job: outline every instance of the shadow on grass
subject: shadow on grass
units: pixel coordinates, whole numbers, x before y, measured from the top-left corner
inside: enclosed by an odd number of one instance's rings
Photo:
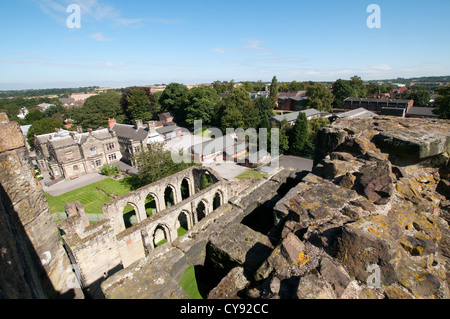
[[[146,183],[141,180],[138,176],[134,175],[129,175],[131,176],[128,176],[119,181],[121,185],[122,185],[129,188],[132,191],[136,190],[146,185]]]

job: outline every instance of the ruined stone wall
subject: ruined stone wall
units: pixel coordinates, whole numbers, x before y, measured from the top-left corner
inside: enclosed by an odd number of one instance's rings
[[[155,249],[158,242],[164,238],[168,241],[165,246],[169,245],[178,238],[178,229],[181,225],[179,216],[184,216],[189,230],[199,221],[197,213],[197,208],[201,202],[205,204],[205,215],[207,216],[214,211],[214,197],[218,194],[221,205],[228,200],[228,187],[227,182],[223,180],[211,169],[193,167],[141,188],[105,204],[103,208],[105,220],[90,226],[81,203],[73,203],[66,205],[66,213],[69,217],[58,225],[63,231],[63,241],[70,251],[71,260],[79,269],[83,287],[92,287],[99,284],[112,273],[119,269],[126,268],[150,254]],[[124,209],[127,204],[131,204],[135,209],[137,217],[137,224],[126,230],[123,214]],[[149,217],[145,212],[145,200],[149,194],[155,198],[157,213]],[[164,204],[164,192],[168,187],[173,188],[176,205],[166,208]],[[202,190],[201,181],[205,173],[210,174],[214,184]],[[188,183],[190,196],[182,201],[181,185],[185,179]]]
[[[49,213],[49,209],[41,186],[35,177],[34,168],[29,159],[23,136],[19,126],[16,122],[9,122],[6,116],[2,113],[0,123],[0,197],[1,201],[0,210],[0,223],[2,223],[0,238],[0,297],[7,298],[52,298],[60,296],[69,297],[82,297],[82,291],[73,286],[73,274],[69,259],[62,245],[58,231]]]
[[[189,265],[194,265],[201,292],[204,297],[234,299],[238,298],[363,299],[384,299],[449,298],[450,271],[450,167],[449,162],[450,121],[379,117],[372,119],[340,120],[319,132],[314,171],[310,173],[282,170],[274,175],[258,181],[239,193],[169,246],[157,248],[146,257],[114,275],[102,284],[106,298],[187,298],[177,283],[181,272]]]

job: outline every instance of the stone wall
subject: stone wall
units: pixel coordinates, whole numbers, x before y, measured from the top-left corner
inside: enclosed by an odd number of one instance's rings
[[[176,240],[171,245],[157,248],[146,257],[114,275],[102,284],[102,288],[107,298],[187,298],[177,283],[184,268],[194,264],[200,291],[204,297],[234,299],[238,298],[367,299],[449,298],[450,240],[449,222],[450,194],[449,138],[450,121],[416,120],[385,117],[372,119],[340,120],[319,132],[314,173],[298,172],[282,169],[277,174],[258,181],[230,197],[229,201],[193,227],[185,236]]]
[[[49,209],[41,186],[35,177],[34,168],[29,159],[23,136],[19,126],[16,122],[9,122],[6,116],[2,113],[0,125],[0,197],[1,201],[0,210],[0,221],[2,225],[0,235],[0,298],[52,298],[59,297],[78,298],[83,297],[82,291],[75,286],[71,264],[61,242],[58,231],[49,213]]]
[[[63,242],[70,251],[71,261],[78,266],[83,287],[90,291],[95,296],[99,285],[107,278],[119,270],[128,267],[157,250],[157,243],[164,239],[168,241],[163,247],[170,246],[178,237],[178,229],[181,225],[181,218],[184,222],[184,227],[190,229],[200,221],[197,209],[202,202],[205,208],[205,218],[221,205],[228,201],[229,185],[211,169],[192,167],[108,202],[103,207],[105,220],[90,226],[83,207],[79,202],[66,205],[66,213],[68,218],[57,225],[62,231]],[[124,218],[124,209],[128,204],[132,205],[136,212],[137,224],[126,229]],[[145,200],[150,193],[156,204],[156,213],[148,217],[145,210]],[[164,205],[164,191],[169,188],[173,190],[175,205],[169,206]],[[182,183],[187,181],[190,197],[183,199],[181,189]],[[213,184],[205,188],[202,183],[204,174],[210,174]],[[216,196],[216,205],[213,204]]]
[[[263,261],[259,256],[261,251],[269,252],[273,248],[271,242],[271,230],[277,227],[273,222],[266,236],[250,228],[254,225],[244,225],[246,217],[251,215],[254,210],[265,205],[273,198],[278,199],[280,190],[289,178],[298,183],[297,172],[289,170],[282,169],[276,174],[270,176],[248,186],[247,182],[241,183],[234,182],[228,185],[237,195],[209,214],[205,218],[194,225],[185,235],[149,252],[145,258],[137,261],[128,267],[109,278],[101,285],[106,298],[122,298],[138,299],[143,298],[186,298],[185,293],[178,284],[185,270],[189,266],[201,267],[199,271],[207,278],[202,280],[210,286],[217,284],[224,275],[235,265],[245,265],[250,264],[254,268]],[[255,249],[255,245],[263,250]],[[245,256],[254,256],[249,259]]]
[[[314,172],[307,175],[280,200],[276,203],[273,212],[283,227],[269,256],[253,274],[243,273],[240,264],[233,268],[210,295],[213,299],[230,296],[245,298],[289,298],[312,299],[328,298],[359,299],[382,299],[449,298],[450,241],[449,220],[449,140],[450,121],[378,117],[373,119],[341,120],[321,130],[318,137]]]

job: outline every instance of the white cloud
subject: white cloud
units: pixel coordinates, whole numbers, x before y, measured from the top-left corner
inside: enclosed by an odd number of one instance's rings
[[[248,43],[244,46],[245,49],[254,50],[268,50],[265,48],[259,45],[265,42],[264,40],[248,39],[242,39],[241,41]]]
[[[226,49],[224,48],[213,48],[212,50],[213,52],[217,52],[223,54],[225,53]]]
[[[99,42],[108,42],[114,40],[109,38],[108,38],[104,36],[101,32],[99,32],[97,33],[91,34],[90,37],[92,39]]]
[[[80,7],[81,17],[82,21],[90,23],[109,21],[113,27],[135,25],[145,20],[141,18],[125,18],[119,10],[103,1],[97,0],[62,0],[58,2],[54,0],[34,0],[39,6],[43,13],[44,13],[60,23],[65,24],[68,15],[66,11],[67,7],[72,4],[76,4]]]

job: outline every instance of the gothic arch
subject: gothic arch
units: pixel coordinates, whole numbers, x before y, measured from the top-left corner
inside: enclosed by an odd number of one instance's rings
[[[206,199],[202,199],[201,201],[197,203],[195,210],[195,213],[197,217],[196,219],[198,223],[199,222],[209,214],[209,213],[208,209],[209,205],[208,201]]]
[[[166,242],[167,242],[171,243],[170,228],[165,224],[158,224],[154,229],[151,234],[152,241],[153,245],[155,248],[161,245]]]
[[[122,210],[122,216],[125,227],[125,229],[127,229],[135,225],[140,222],[139,218],[139,214],[138,205],[130,201],[125,204]],[[134,209],[130,211],[130,207]]]
[[[177,204],[178,202],[176,189],[172,184],[168,184],[165,189],[164,192],[164,201],[165,207],[166,209]]]
[[[145,204],[145,211],[148,217],[149,216],[154,215],[154,214],[159,212],[161,210],[160,207],[160,201],[157,195],[153,192],[149,192],[146,196],[144,206]],[[153,201],[150,200],[150,197],[153,198]]]

